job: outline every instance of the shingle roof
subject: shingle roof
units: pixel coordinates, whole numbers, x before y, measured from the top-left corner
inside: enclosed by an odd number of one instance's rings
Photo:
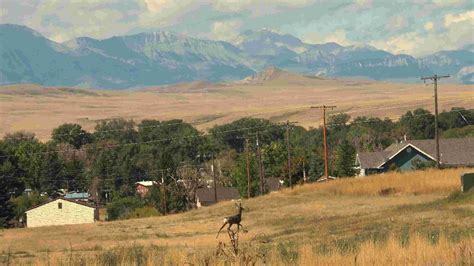
[[[393,144],[388,147],[383,151],[379,152],[366,152],[358,154],[358,160],[362,168],[377,168],[391,157],[397,154],[401,150],[410,145],[418,149],[430,157],[436,158],[436,145],[435,140],[429,139],[427,140],[410,140],[405,142]],[[440,162],[445,165],[474,166],[474,138],[454,138],[450,139],[440,139]]]
[[[377,152],[365,152],[359,153],[357,154],[358,160],[360,165],[362,169],[376,168],[387,160],[389,156],[389,153],[385,151],[381,151]]]
[[[236,188],[228,187],[217,187],[217,197],[218,201],[230,200],[235,199],[239,199],[240,195],[237,189]],[[196,195],[198,199],[202,202],[214,202],[214,188],[198,188],[196,191]]]

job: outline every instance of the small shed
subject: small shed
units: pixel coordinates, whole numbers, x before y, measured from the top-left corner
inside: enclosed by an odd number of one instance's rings
[[[214,188],[210,187],[211,188],[198,188],[196,191],[196,204],[198,208],[202,207],[203,206],[207,206],[217,203],[215,202],[214,193]],[[236,200],[240,198],[240,195],[237,189],[232,187],[217,187],[217,201],[221,201]]]
[[[150,189],[154,186],[158,184],[156,181],[138,181],[140,182],[136,182],[136,191],[141,197],[145,197],[148,193]]]
[[[26,216],[26,227],[35,227],[59,225],[94,223],[97,218],[98,212],[97,214],[96,208],[83,202],[59,198],[31,208],[25,212]]]

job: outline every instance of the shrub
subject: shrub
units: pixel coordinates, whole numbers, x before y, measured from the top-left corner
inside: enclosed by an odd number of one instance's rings
[[[114,220],[127,218],[132,211],[138,208],[139,208],[143,207],[143,203],[140,199],[133,197],[124,197],[126,198],[122,198],[114,199],[107,207],[108,220]]]

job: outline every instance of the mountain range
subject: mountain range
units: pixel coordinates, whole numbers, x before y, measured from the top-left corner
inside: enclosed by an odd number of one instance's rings
[[[77,38],[61,43],[50,40],[28,27],[10,24],[0,24],[0,84],[33,83],[49,86],[70,86],[90,88],[121,89],[142,87],[200,80],[213,81],[237,80],[245,78],[270,67],[274,67],[311,76],[334,77],[354,77],[378,80],[418,81],[421,76],[436,74],[450,74],[457,83],[474,84],[474,44],[453,51],[442,51],[420,58],[402,54],[394,54],[369,46],[342,46],[336,43],[308,44],[291,35],[278,33],[270,30],[252,31],[243,31],[237,43],[199,39],[171,32],[161,31],[114,37],[101,40],[84,37]]]

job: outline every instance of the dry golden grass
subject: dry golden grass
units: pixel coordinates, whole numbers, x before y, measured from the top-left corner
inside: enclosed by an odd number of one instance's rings
[[[312,264],[329,265],[353,264],[356,256],[359,265],[375,264],[380,265],[432,264],[438,262],[444,265],[472,263],[474,227],[474,193],[464,195],[451,193],[459,188],[459,174],[473,169],[449,169],[441,171],[434,170],[405,173],[393,173],[357,179],[346,179],[324,183],[310,184],[243,201],[243,206],[248,209],[243,214],[243,224],[249,232],[241,235],[241,255],[235,263],[242,264],[246,260],[262,264],[264,255],[268,264]],[[216,233],[224,217],[235,212],[233,202],[223,202],[214,206],[175,215],[83,225],[14,229],[0,232],[0,263],[8,258],[14,264],[21,263],[43,265],[49,264],[116,265],[137,265],[138,258],[144,258],[143,265],[194,263],[198,265],[207,264],[222,264],[228,257],[214,255],[219,241],[228,242],[225,232],[216,240]],[[396,187],[397,193],[379,196],[381,190]]]
[[[297,193],[304,190],[320,189],[336,195],[368,195],[391,194],[424,194],[440,192],[446,193],[460,188],[460,179],[452,176],[458,176],[462,173],[469,171],[468,169],[456,168],[458,169],[447,169],[442,171],[431,169],[425,171],[409,172],[390,172],[379,175],[375,177],[361,178],[339,179],[334,181],[300,187],[292,191],[287,190],[286,193]]]
[[[454,243],[443,237],[439,238],[436,243],[432,243],[424,237],[415,234],[406,244],[402,244],[397,236],[392,236],[382,243],[367,241],[361,243],[357,250],[351,251],[338,250],[335,246],[331,251],[322,251],[319,246],[308,243],[301,246],[272,246],[265,250],[260,250],[254,246],[247,246],[237,255],[230,254],[222,255],[208,249],[202,250],[194,250],[190,248],[168,248],[133,246],[124,247],[110,251],[98,252],[94,254],[66,254],[60,255],[47,253],[38,258],[34,265],[88,265],[92,266],[113,265],[150,265],[229,265],[229,263],[233,265],[472,265],[474,261],[474,238],[467,239]]]
[[[311,105],[329,104],[339,106],[334,112],[347,112],[353,117],[364,115],[396,119],[407,111],[420,107],[433,110],[432,88],[421,84],[400,84],[370,81],[326,80],[310,78],[293,74],[281,74],[275,78],[255,83],[238,82],[225,84],[211,84],[200,82],[170,86],[163,88],[150,88],[140,91],[97,91],[93,93],[86,91],[48,88],[44,88],[36,85],[18,85],[0,86],[0,136],[12,131],[25,130],[34,132],[43,140],[49,139],[52,129],[63,123],[78,123],[90,131],[99,120],[121,117],[138,121],[145,119],[182,119],[195,125],[200,129],[205,130],[217,124],[224,124],[243,117],[253,117],[266,118],[276,122],[291,119],[306,127],[318,127],[321,121],[321,113],[310,109]],[[474,87],[470,85],[441,84],[439,90],[440,110],[447,110],[454,107],[474,108]]]

